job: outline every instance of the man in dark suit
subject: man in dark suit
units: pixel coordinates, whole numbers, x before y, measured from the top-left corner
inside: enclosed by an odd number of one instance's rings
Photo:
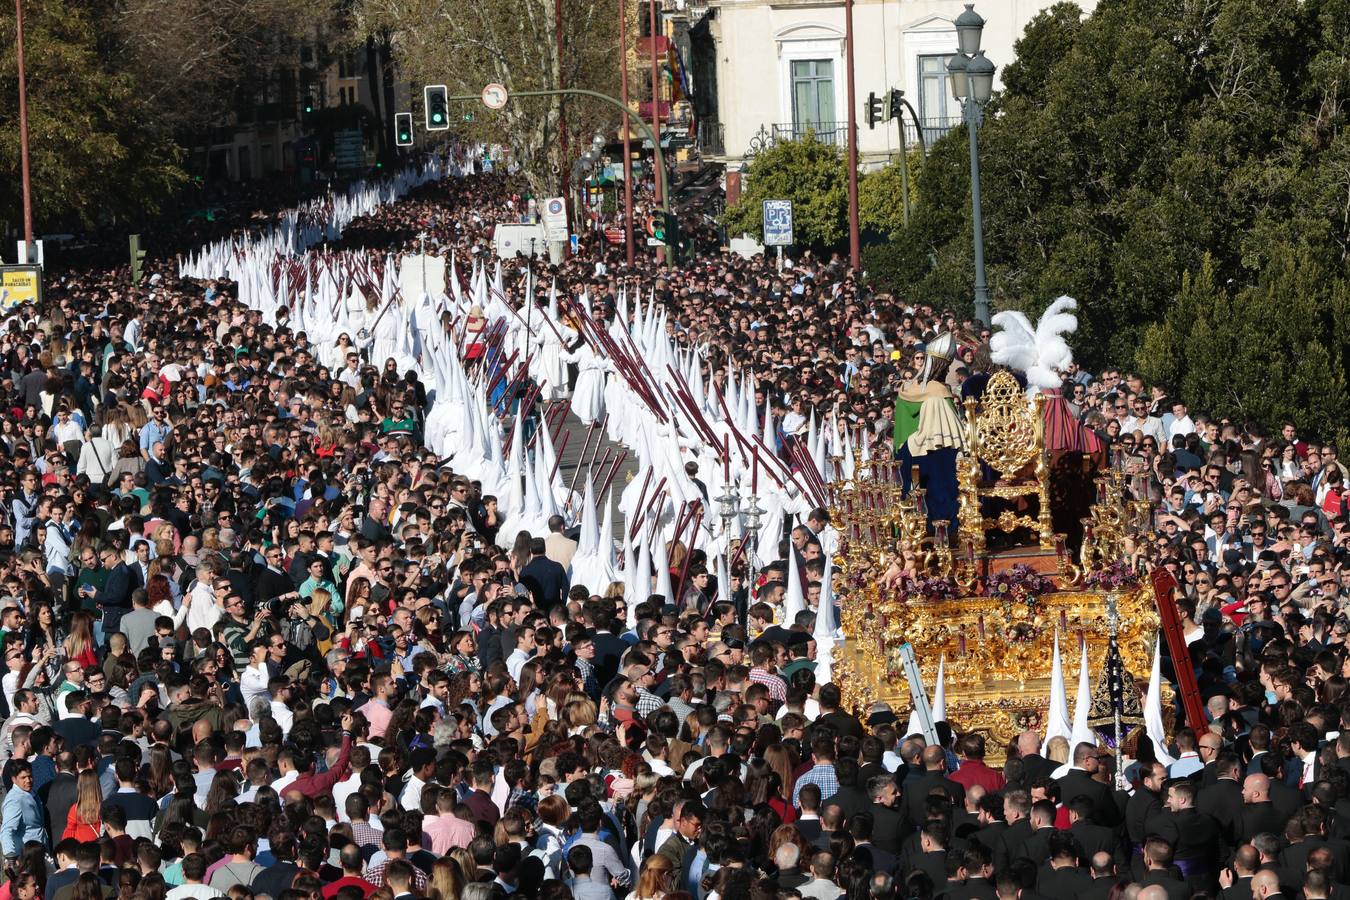
[[[842,810],[844,818],[849,818],[870,807],[870,799],[866,791],[859,786],[859,766],[856,760],[849,758],[840,758],[835,763],[835,769],[840,788],[828,798],[827,806],[837,806]]]
[[[1221,826],[1227,847],[1236,847],[1241,838],[1243,806],[1243,791],[1238,779],[1240,761],[1235,753],[1221,753],[1214,761],[1213,768],[1216,777],[1213,783],[1201,788],[1196,798],[1196,808],[1201,812],[1212,816]],[[1204,741],[1217,736],[1208,735],[1201,739]]]
[[[1260,856],[1256,849],[1249,844],[1244,844],[1237,849],[1230,866],[1225,868],[1220,875],[1220,900],[1252,900],[1252,880],[1260,863]]]
[[[1039,869],[1036,887],[1037,893],[1052,900],[1075,900],[1092,886],[1092,877],[1078,867],[1078,843],[1069,833],[1056,831],[1051,827],[1052,834],[1048,841],[1049,865]]]
[[[57,772],[56,777],[39,791],[39,798],[43,800],[49,817],[48,834],[61,834],[65,828],[64,824],[57,825],[53,831],[53,823],[65,823],[69,810],[77,800],[77,782],[75,757],[73,751],[65,750],[56,754],[55,761]]]
[[[256,570],[256,597],[260,603],[266,604],[275,598],[295,591],[298,585],[287,572],[282,569],[283,551],[281,547],[275,545],[267,548],[264,554],[266,565]]]
[[[570,583],[565,568],[547,557],[545,541],[541,538],[532,538],[530,546],[531,559],[520,571],[520,580],[529,590],[537,606],[546,613],[559,604],[565,602]]]
[[[1251,890],[1252,900],[1284,900],[1284,896],[1281,892],[1279,879],[1274,871],[1262,869],[1254,874],[1251,881]]]
[[[833,803],[833,795],[822,808],[820,821],[821,832],[811,843],[816,850],[828,850],[833,840],[844,831],[845,814],[843,809]]]
[[[1068,831],[1077,840],[1084,859],[1089,860],[1104,851],[1119,863],[1124,863],[1128,858],[1121,850],[1121,843],[1113,830],[1095,824],[1091,818],[1093,808],[1090,799],[1080,796],[1067,805],[1070,825]]]
[[[1144,840],[1147,836],[1147,822],[1162,810],[1161,795],[1162,788],[1167,778],[1167,769],[1160,763],[1154,762],[1143,770],[1139,787],[1127,802],[1124,817],[1127,837],[1132,858],[1142,850]]]
[[[816,725],[830,725],[839,737],[853,737],[861,740],[863,736],[863,728],[857,717],[842,709],[842,695],[837,685],[827,684],[820,687],[818,694],[820,713],[816,720]]]
[[[945,776],[945,753],[940,746],[933,745],[924,748],[921,757],[924,768],[922,772],[912,774],[903,785],[904,798],[910,821],[921,826],[925,820],[925,809],[927,798],[935,792],[945,794],[953,805],[960,805],[964,800],[964,788]]]
[[[1261,756],[1261,771],[1268,779],[1270,800],[1282,823],[1289,820],[1304,804],[1304,799],[1300,791],[1285,782],[1284,762],[1277,753],[1266,753]],[[1276,833],[1283,833],[1282,829]]]
[[[54,722],[52,727],[64,742],[64,746],[75,747],[94,744],[99,734],[99,728],[88,717],[89,697],[86,692],[77,690],[68,693],[66,701],[67,709],[71,714]]]
[[[849,818],[848,829],[854,840],[855,853],[859,850],[865,850],[871,857],[871,870],[875,872],[884,872],[894,875],[900,866],[898,856],[883,849],[872,841],[874,822],[870,812],[861,812]]]
[[[1117,885],[1127,880],[1117,875],[1117,867],[1110,854],[1098,852],[1091,857],[1090,875],[1092,876],[1092,883],[1082,891],[1082,900],[1109,900],[1110,895]]]
[[[1030,816],[1032,803],[1028,790],[1009,790],[1004,794],[1003,811],[1007,826],[1001,836],[1001,847],[993,847],[995,867],[997,871],[1003,871],[1011,860],[1020,856],[1022,846],[1031,836],[1033,831]]]
[[[595,629],[592,638],[595,649],[595,656],[592,662],[596,669],[596,677],[599,684],[604,685],[609,683],[617,673],[621,657],[628,651],[629,645],[612,631],[613,623],[606,617],[598,617],[595,622]]]
[[[1119,814],[1109,786],[1093,778],[1100,765],[1099,758],[1101,753],[1095,745],[1083,741],[1074,748],[1072,768],[1059,780],[1061,791],[1061,801],[1066,804],[1080,796],[1087,796],[1093,803],[1093,819],[1097,824],[1113,828],[1119,821]]]
[[[994,884],[994,867],[990,851],[984,846],[973,844],[963,854],[960,873],[964,873],[964,879],[958,883],[950,883],[949,889],[942,894],[949,900],[997,900],[997,891]]]
[[[1168,900],[1189,900],[1192,892],[1187,883],[1173,877],[1171,873],[1172,847],[1165,839],[1158,837],[1150,837],[1145,843],[1143,850],[1144,874],[1137,882],[1145,887],[1154,886],[1162,888],[1166,893]]]
[[[867,788],[871,803],[867,811],[872,821],[871,833],[877,847],[895,856],[899,854],[903,838],[913,831],[913,826],[906,821],[900,801],[900,793],[893,776],[885,775],[868,779]]]
[[[943,885],[947,879],[946,863],[948,842],[945,828],[942,823],[934,821],[926,824],[920,832],[920,844],[921,852],[910,860],[913,869],[926,873],[935,885]]]
[[[1342,840],[1330,840],[1326,837],[1327,815],[1325,808],[1312,803],[1303,810],[1300,819],[1304,833],[1303,839],[1284,849],[1279,858],[1282,867],[1292,880],[1308,869],[1311,854],[1322,849],[1328,850],[1335,863],[1331,873],[1337,882],[1345,882],[1350,864],[1350,848]]]
[[[1028,784],[1039,778],[1049,778],[1057,765],[1040,754],[1040,738],[1036,731],[1026,731],[1017,738],[1017,748],[1019,756],[1023,764],[1024,782]]]
[[[1263,774],[1247,775],[1243,783],[1242,792],[1243,803],[1237,838],[1240,843],[1248,843],[1256,834],[1267,833],[1279,835],[1283,834],[1285,819],[1281,818],[1270,800],[1270,780]]]
[[[1055,827],[1055,821],[1057,813],[1054,803],[1048,800],[1038,800],[1033,803],[1030,814],[1031,834],[1012,855],[1013,859],[1022,858],[1027,859],[1038,868],[1050,859],[1051,848],[1050,839],[1058,833]]]
[[[1005,803],[1003,795],[987,794],[980,799],[977,815],[978,829],[966,835],[972,844],[978,844],[988,849],[992,859],[996,858],[1004,845],[1003,835],[1008,829],[1008,823],[1003,820]]]
[[[105,635],[118,630],[121,619],[131,608],[131,594],[139,585],[132,569],[123,559],[115,548],[109,547],[103,550],[101,556],[103,567],[108,570],[107,578],[101,590],[91,587],[84,588],[87,594],[92,596],[96,605],[102,612],[101,628]]]
[[[1148,831],[1165,839],[1173,849],[1173,860],[1186,878],[1187,883],[1196,891],[1211,890],[1217,876],[1217,867],[1221,851],[1221,828],[1214,818],[1195,809],[1197,786],[1195,782],[1188,779],[1173,781],[1168,785],[1166,809],[1147,824]]]

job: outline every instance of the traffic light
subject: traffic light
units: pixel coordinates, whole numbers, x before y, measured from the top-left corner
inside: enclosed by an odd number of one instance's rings
[[[425,126],[428,131],[448,130],[449,126],[448,111],[448,93],[446,85],[427,85],[424,89],[425,111]]]
[[[892,89],[889,93],[889,119],[903,119],[903,100],[904,94],[903,90],[897,89]]]
[[[396,113],[395,118],[395,140],[396,146],[403,147],[412,146],[414,142],[413,137],[413,120],[412,113]]]
[[[314,103],[312,95],[306,94],[303,103],[303,110],[305,114],[311,114],[314,109]]]
[[[662,215],[664,219],[663,228],[665,243],[669,246],[678,248],[682,239],[677,215],[673,212],[666,212]]]
[[[883,101],[873,92],[868,95],[866,111],[866,118],[869,129],[874,129],[877,123],[885,120],[883,113]]]
[[[131,270],[131,281],[133,285],[140,283],[142,272],[142,261],[146,255],[146,251],[141,246],[139,234],[131,234],[129,238],[130,264]]]

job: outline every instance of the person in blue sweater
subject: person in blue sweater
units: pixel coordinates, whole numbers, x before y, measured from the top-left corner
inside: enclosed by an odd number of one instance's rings
[[[36,841],[47,847],[48,837],[44,822],[43,808],[33,791],[33,776],[31,764],[19,761],[13,768],[13,786],[5,796],[0,812],[0,847],[7,861],[16,860],[25,842]]]

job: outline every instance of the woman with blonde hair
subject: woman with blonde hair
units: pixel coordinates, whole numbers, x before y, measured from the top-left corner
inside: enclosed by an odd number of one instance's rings
[[[598,718],[598,711],[593,701],[583,695],[583,699],[569,699],[562,711],[562,721],[566,728],[569,737],[584,734],[586,730],[595,724]]]
[[[670,892],[675,869],[669,857],[661,854],[654,854],[646,859],[643,863],[637,884],[632,892],[628,894],[626,900],[661,900]]]
[[[87,668],[97,664],[92,616],[89,612],[81,610],[74,612],[71,616],[70,632],[64,643],[64,654],[66,659],[78,662],[82,667]]]
[[[613,581],[606,589],[604,596],[605,599],[624,599],[625,587],[624,583],[620,581]]]
[[[478,872],[478,868],[467,848],[461,847],[454,847],[446,856],[458,863],[462,874],[464,874],[466,883],[470,877]]]
[[[76,803],[71,806],[68,813],[62,840],[70,838],[83,842],[97,841],[102,834],[101,809],[103,798],[98,774],[90,768],[79,773],[76,786],[77,796]]]
[[[458,862],[451,856],[445,856],[436,860],[429,874],[426,897],[430,900],[459,900],[462,888],[465,883],[465,878]]]
[[[1067,739],[1062,736],[1058,735],[1051,738],[1046,742],[1045,749],[1045,758],[1051,761],[1062,764],[1067,762],[1069,758],[1069,743]]]

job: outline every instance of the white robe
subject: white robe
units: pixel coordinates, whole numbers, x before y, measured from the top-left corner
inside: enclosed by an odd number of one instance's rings
[[[606,373],[614,367],[609,361],[595,354],[589,345],[583,344],[574,351],[561,353],[561,359],[578,365],[578,378],[573,390],[571,410],[583,424],[589,425],[602,419],[605,411],[605,391]]]

